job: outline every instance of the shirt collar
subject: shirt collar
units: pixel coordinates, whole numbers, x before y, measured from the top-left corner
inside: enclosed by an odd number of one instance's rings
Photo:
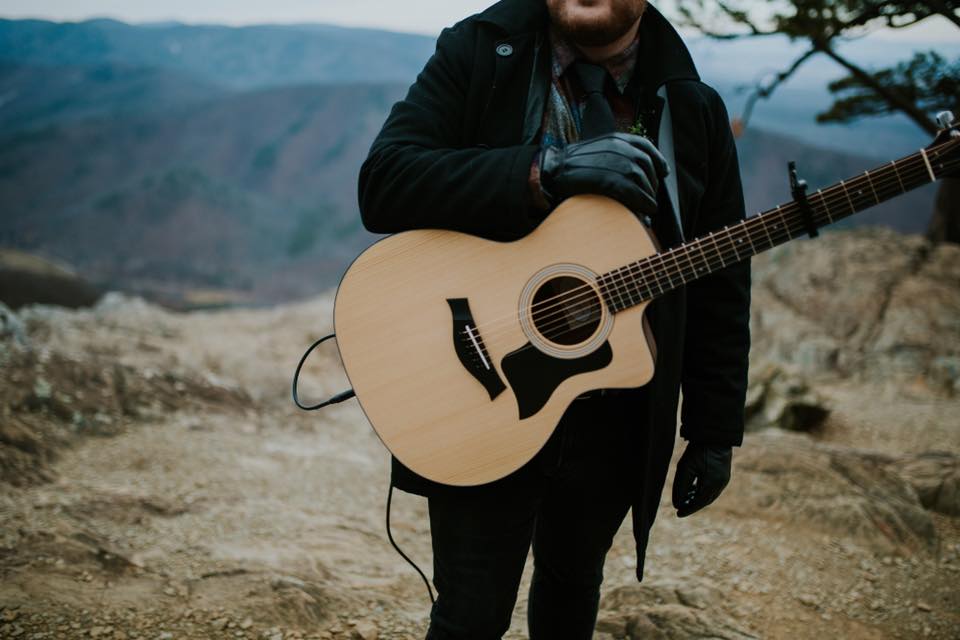
[[[629,82],[635,67],[639,45],[639,29],[637,35],[624,50],[599,63],[606,68],[614,80],[619,92],[623,94]],[[584,58],[582,54],[571,41],[561,34],[551,25],[549,32],[552,54],[552,71],[554,79],[559,79],[576,60]]]

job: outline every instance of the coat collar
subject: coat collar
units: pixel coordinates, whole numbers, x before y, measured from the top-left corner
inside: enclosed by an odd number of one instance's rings
[[[658,87],[667,82],[677,80],[699,80],[699,76],[688,49],[680,36],[666,18],[649,3],[640,24],[639,37],[640,47],[639,60],[656,59],[659,64],[646,67],[647,79],[652,87]]]
[[[642,51],[656,53],[660,63],[656,69],[649,70],[648,78],[655,87],[672,80],[699,80],[699,76],[688,50],[678,33],[662,14],[649,3],[640,25],[640,42]],[[509,36],[542,31],[546,26],[549,18],[545,0],[501,0],[478,15],[476,20],[494,25]]]

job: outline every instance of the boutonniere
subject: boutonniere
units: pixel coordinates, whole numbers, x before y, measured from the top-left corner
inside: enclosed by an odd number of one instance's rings
[[[650,139],[649,133],[644,121],[643,115],[640,114],[634,124],[628,128],[628,133],[641,136],[645,138]]]

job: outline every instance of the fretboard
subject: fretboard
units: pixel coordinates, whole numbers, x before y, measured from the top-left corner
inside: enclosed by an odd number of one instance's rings
[[[808,235],[808,224],[801,206],[795,201],[747,218],[738,223],[603,274],[598,278],[608,308],[617,312],[655,298],[695,280],[796,238]],[[922,150],[811,194],[807,198],[814,227],[818,229],[933,181],[957,169],[957,160],[947,158],[947,152],[957,152],[953,147],[960,145],[960,139],[953,139],[934,148]]]

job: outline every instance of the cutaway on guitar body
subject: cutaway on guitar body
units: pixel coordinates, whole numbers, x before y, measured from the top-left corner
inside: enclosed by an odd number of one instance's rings
[[[810,194],[795,189],[796,200],[658,253],[653,236],[626,208],[602,196],[578,196],[565,201],[530,235],[511,243],[497,243],[450,231],[410,231],[381,240],[359,256],[345,275],[335,300],[335,324],[342,360],[366,415],[389,450],[410,469],[432,480],[453,485],[472,485],[493,481],[519,468],[542,447],[572,400],[590,389],[640,387],[653,376],[654,342],[642,315],[650,301],[717,271],[851,215],[960,170],[960,127],[947,112],[941,114],[942,130],[929,147]]]

